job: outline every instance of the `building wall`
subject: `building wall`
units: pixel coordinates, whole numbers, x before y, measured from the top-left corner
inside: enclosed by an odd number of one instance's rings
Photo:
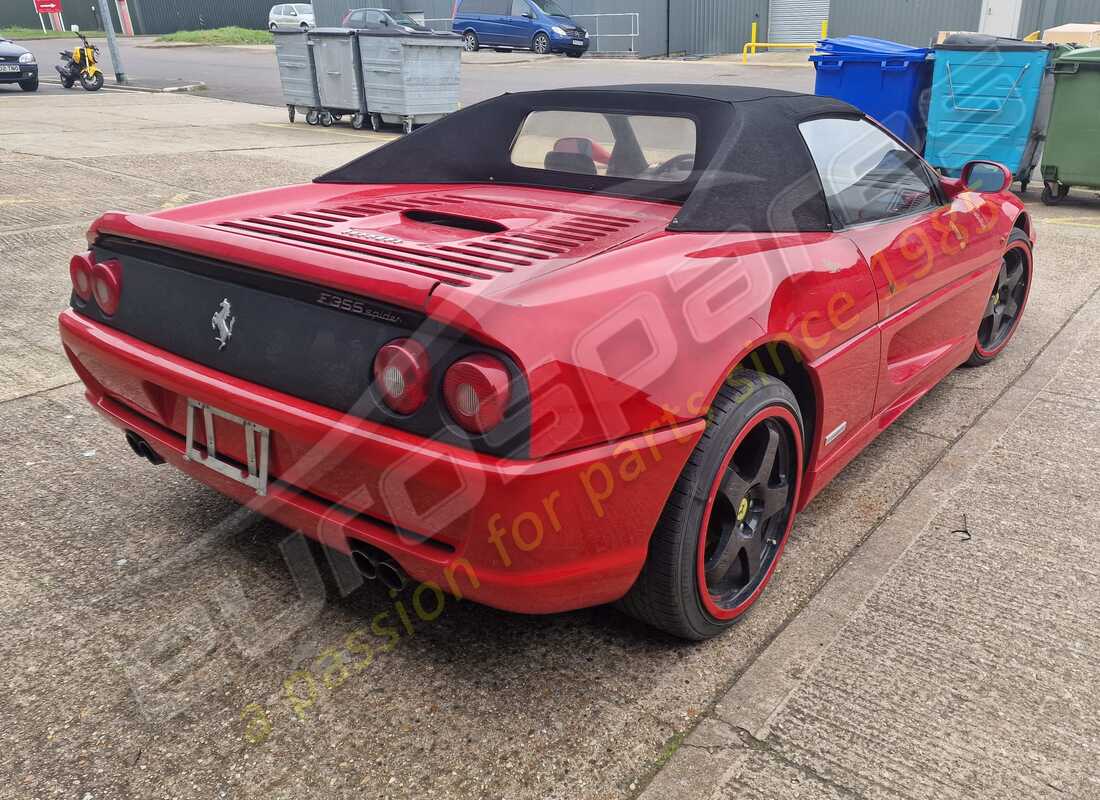
[[[256,29],[267,28],[269,10],[277,0],[129,0],[131,15],[137,32],[144,34],[160,34],[183,30],[192,30],[234,26]],[[67,9],[72,0],[64,0],[63,5]]]
[[[841,36],[857,34],[896,41],[915,46],[927,46],[939,30],[960,30],[977,31],[982,5],[981,0],[832,0],[829,22],[829,36]]]
[[[1019,34],[1023,36],[1035,31],[1071,22],[1084,23],[1100,22],[1100,0],[1024,0],[1021,16]]]
[[[761,40],[767,40],[768,0],[558,0],[569,14],[638,12],[640,16],[637,52],[642,56],[673,54],[700,55],[737,52],[749,38],[752,21],[759,22]],[[925,46],[939,30],[977,30],[982,0],[831,0],[830,35],[859,34]],[[225,25],[265,28],[268,12],[275,0],[128,0],[137,33],[158,34],[183,29],[215,28]],[[1100,21],[1100,0],[1023,0],[1019,35],[1068,22]],[[0,0],[0,25],[39,26],[31,0]],[[82,29],[100,28],[95,10],[101,0],[64,0],[65,24],[78,24]],[[369,4],[364,0],[312,0],[315,12],[320,25],[337,25],[347,9]],[[394,7],[423,12],[426,18],[450,18],[454,0],[392,0]],[[602,17],[603,30],[626,32],[627,21],[622,18]],[[606,46],[625,50],[628,39],[604,39]],[[582,18],[581,23],[593,29],[591,18]],[[103,0],[104,7],[113,7],[113,2]]]
[[[703,55],[737,52],[750,37],[752,21],[758,21],[761,40],[767,28],[768,0],[673,0],[674,12],[670,19],[668,46],[672,54]]]
[[[664,55],[666,51],[667,9],[668,0],[557,0],[564,11],[570,14],[614,14],[635,12],[639,14],[638,36],[634,46],[639,54],[647,56]],[[421,11],[427,19],[451,18],[453,0],[392,0],[393,7],[408,11]],[[314,11],[319,25],[338,25],[344,14],[356,0],[313,0]],[[600,21],[601,31],[607,33],[629,33],[631,20],[621,17],[603,17]],[[603,46],[610,49],[625,50],[630,46],[630,38],[615,36],[602,39]],[[591,18],[583,17],[577,21],[585,27],[595,31],[595,23]],[[702,0],[671,0],[675,8],[679,3],[696,4]],[[742,0],[708,0],[716,4],[728,5]]]
[[[40,28],[40,19],[31,0],[0,0],[0,27],[13,26]],[[62,16],[66,27],[76,24],[83,30],[101,29],[102,25],[95,9],[100,4],[91,0],[64,0]],[[111,13],[117,31],[119,27],[117,13]],[[49,19],[45,18],[46,28],[50,27]]]
[[[0,10],[0,27],[19,27],[40,28],[42,19],[35,11],[33,3],[28,0],[21,2],[17,0],[13,2],[5,2]],[[46,27],[51,27],[47,18]]]

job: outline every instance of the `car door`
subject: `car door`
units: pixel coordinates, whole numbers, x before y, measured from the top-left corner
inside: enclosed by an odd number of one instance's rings
[[[379,10],[369,9],[363,12],[362,22],[360,26],[364,29],[370,31],[377,31],[382,30],[387,26],[383,21],[387,16]]]
[[[480,15],[479,32],[479,38],[483,44],[502,46],[507,46],[506,33],[511,20],[510,12],[512,0],[483,0],[482,5],[484,9]]]
[[[879,414],[899,415],[933,384],[958,365],[969,353],[986,298],[985,274],[999,262],[1000,247],[993,224],[997,217],[980,194],[966,192],[947,203],[935,173],[909,148],[869,120],[851,117],[824,117],[799,125],[820,174],[835,227],[855,244],[871,269],[878,297],[881,340],[881,364],[874,411]]]
[[[272,8],[270,15],[271,20],[278,28],[282,28],[286,25],[285,18],[285,5],[277,5]]]

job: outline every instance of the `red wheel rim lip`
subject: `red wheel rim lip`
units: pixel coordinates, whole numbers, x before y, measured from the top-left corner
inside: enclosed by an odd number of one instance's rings
[[[1006,253],[1013,249],[1021,249],[1025,251],[1026,257],[1027,284],[1023,300],[1017,313],[1016,318],[1001,344],[990,350],[983,349],[975,334],[975,351],[984,358],[990,358],[1000,353],[1010,343],[1021,320],[1029,298],[1032,285],[1032,250],[1028,244],[1021,241],[1014,242],[1006,249]]]
[[[747,422],[731,444],[720,465],[709,493],[706,506],[700,523],[696,549],[696,583],[699,596],[705,609],[715,618],[726,620],[736,618],[755,602],[769,581],[782,554],[792,528],[801,487],[803,455],[803,445],[800,427],[796,418],[788,409],[776,406],[761,410]],[[704,569],[705,538],[721,479],[739,445],[744,439],[760,422],[777,417],[787,423],[793,435],[795,446],[795,462],[792,510],[773,559],[759,584],[749,597],[732,609],[723,609],[715,603],[706,584]]]

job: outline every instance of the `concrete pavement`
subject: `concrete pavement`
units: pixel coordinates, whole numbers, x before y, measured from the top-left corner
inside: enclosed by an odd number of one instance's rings
[[[1085,194],[1054,210],[1032,203],[1040,238],[1035,285],[1021,331],[1001,359],[986,369],[958,371],[870,447],[799,517],[787,553],[761,605],[726,636],[694,647],[667,639],[606,608],[532,619],[461,603],[343,674],[333,660],[378,613],[393,613],[394,601],[377,587],[317,606],[311,587],[289,571],[278,546],[298,547],[291,535],[177,473],[136,461],[120,436],[88,408],[57,341],[55,318],[69,294],[66,265],[92,216],[110,208],[153,209],[310,178],[384,140],[374,134],[287,124],[281,110],[186,96],[82,93],[63,97],[0,96],[0,271],[7,307],[0,319],[0,521],[0,657],[6,665],[0,690],[10,700],[0,732],[0,797],[416,797],[599,798],[725,796],[796,797],[1087,796],[1095,749],[1095,580],[1096,392],[1093,309],[1087,302],[1099,285],[1100,202]],[[721,703],[747,681],[767,685],[768,664],[782,691],[752,703]],[[262,631],[308,606],[315,616],[288,637],[265,647]],[[820,642],[785,639],[820,614],[831,616]],[[1003,432],[991,447],[969,449],[967,437],[997,419]],[[1014,415],[998,406],[1019,387],[1039,392]],[[238,622],[255,618],[256,636],[242,639]],[[759,70],[758,80],[778,79],[794,70]],[[701,784],[683,784],[688,759]],[[972,539],[957,542],[962,512]],[[1050,509],[1048,524],[1023,525]],[[874,549],[885,530],[893,547]],[[861,553],[875,556],[865,575]],[[1038,382],[1039,367],[1057,379]]]
[[[724,60],[679,61],[591,58],[571,59],[564,56],[539,56],[521,51],[502,53],[486,51],[463,55],[461,102],[466,106],[508,91],[625,83],[666,82],[708,83],[716,82],[753,84],[762,81],[776,88],[812,90],[814,72],[800,69],[774,70],[778,74],[760,78],[759,69]],[[276,106],[284,104],[272,47],[224,47],[194,46],[151,49],[152,36],[120,40],[121,54],[128,74],[137,82],[147,81],[155,85],[180,85],[204,82],[203,96]],[[19,43],[34,52],[48,78],[66,40],[27,40]],[[105,42],[100,41],[102,66],[109,79],[114,74]],[[758,60],[764,62],[770,57],[760,54]],[[0,98],[9,93],[0,88]]]
[[[671,797],[863,798],[1096,797],[1100,792],[1100,718],[1096,716],[1100,639],[1093,622],[1100,611],[1097,523],[1100,513],[1100,397],[1094,375],[1100,324],[1100,292],[1094,291],[1028,366],[945,452],[844,566],[737,679],[642,795],[643,800]]]

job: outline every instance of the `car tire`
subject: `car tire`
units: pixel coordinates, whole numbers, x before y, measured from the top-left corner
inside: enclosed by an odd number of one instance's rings
[[[36,75],[31,78],[18,83],[23,92],[36,92],[39,88],[39,77]]]
[[[467,52],[477,52],[480,47],[478,36],[473,30],[464,32],[463,37],[463,49]]]
[[[273,23],[269,23],[269,29],[271,32],[275,32],[279,29],[278,28],[277,24]]]
[[[544,55],[551,53],[551,44],[548,35],[544,32],[539,32],[533,37],[531,49],[537,54]]]
[[[103,87],[104,83],[104,77],[102,72],[96,72],[90,80],[83,73],[80,77],[80,83],[85,90],[91,92],[97,91]]]
[[[310,31],[310,25],[304,22],[299,25],[300,32],[307,33]]]
[[[992,293],[983,312],[979,325],[974,348],[965,365],[971,367],[984,366],[996,358],[1006,347],[1017,329],[1029,296],[1033,269],[1033,258],[1031,241],[1025,232],[1014,228],[1006,243],[1006,248]]]
[[[633,586],[617,605],[628,614],[676,637],[701,641],[724,632],[755,603],[773,573],[790,533],[800,486],[804,456],[802,416],[791,388],[777,379],[751,370],[737,369],[724,382],[710,409],[706,430],[695,447],[669,497],[650,541],[646,560]]]

